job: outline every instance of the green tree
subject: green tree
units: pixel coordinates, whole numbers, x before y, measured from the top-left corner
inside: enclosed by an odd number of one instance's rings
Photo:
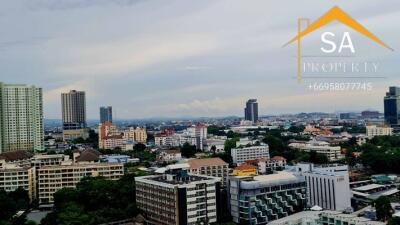
[[[0,221],[4,220],[3,221],[3,222],[7,221],[13,216],[17,209],[16,204],[11,197],[9,197],[7,193],[3,190],[0,190]]]
[[[190,144],[186,142],[181,148],[181,150],[180,150],[183,157],[187,158],[191,158],[192,157],[196,154],[197,150],[196,151],[196,146],[192,145],[190,145]]]
[[[142,143],[138,143],[134,145],[134,150],[139,151],[144,151],[146,149],[146,145],[145,145]]]
[[[224,130],[229,128],[226,126],[211,125],[207,127],[207,133],[219,136],[225,136],[226,134]]]
[[[400,217],[394,217],[390,218],[387,224],[388,225],[400,225]]]
[[[236,143],[239,139],[240,138],[230,138],[232,139],[227,139],[224,144],[224,150],[226,154],[231,155],[231,150],[232,148],[236,148],[236,146],[237,148]]]
[[[392,207],[391,208],[390,200],[389,198],[385,196],[382,196],[373,201],[373,206],[375,207],[376,211],[377,219],[380,221],[386,221],[391,218],[394,211]]]
[[[92,221],[91,220],[90,216],[84,211],[83,207],[75,203],[67,203],[64,207],[62,211],[58,214],[57,224],[64,225],[77,225],[88,224]]]
[[[42,225],[46,225],[63,224],[68,225],[83,224],[92,225],[111,222],[112,221],[125,219],[134,217],[137,213],[137,210],[135,200],[135,192],[134,175],[125,175],[118,181],[107,180],[102,177],[87,177],[83,179],[77,184],[76,189],[68,188],[61,189],[55,193],[54,211],[46,216],[41,222]]]
[[[299,133],[304,131],[305,127],[302,125],[298,125],[300,126],[292,126],[287,130],[290,132],[295,133]]]

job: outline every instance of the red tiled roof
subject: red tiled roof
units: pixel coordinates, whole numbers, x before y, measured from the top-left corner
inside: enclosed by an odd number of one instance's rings
[[[271,160],[282,161],[286,161],[286,159],[284,157],[280,156],[275,156],[271,158]]]
[[[101,153],[93,149],[89,149],[82,151],[78,157],[77,156],[76,161],[89,161],[87,162],[94,161],[98,161],[101,154]]]
[[[28,159],[32,157],[33,155],[33,153],[27,151],[19,150],[18,151],[14,151],[6,152],[0,154],[0,159],[2,159],[6,161],[6,162],[22,160]]]

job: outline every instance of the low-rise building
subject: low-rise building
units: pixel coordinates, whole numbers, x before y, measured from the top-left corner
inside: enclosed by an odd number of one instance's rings
[[[238,165],[245,163],[248,160],[252,160],[262,158],[269,158],[269,149],[268,145],[257,145],[259,146],[242,147],[236,148],[232,148],[231,151],[231,155],[233,162],[234,163]]]
[[[224,184],[228,175],[228,168],[229,164],[217,157],[213,158],[195,159],[194,159],[192,159],[188,160],[189,167],[188,169],[189,173],[193,174],[204,175],[215,177],[221,177]]]
[[[231,176],[228,178],[227,185],[229,205],[229,209],[235,223],[246,224],[265,224],[269,222],[292,214],[298,212],[303,211],[306,206],[306,183],[304,177],[297,176],[293,173],[282,171],[275,173],[276,174],[243,177],[237,176]]]
[[[375,136],[391,136],[393,133],[393,128],[392,128],[388,126],[381,126],[373,125],[369,125],[367,126],[366,127],[366,136],[369,138],[371,138]]]
[[[39,204],[50,204],[54,202],[54,193],[63,188],[68,187],[73,188],[83,178],[87,176],[101,176],[111,180],[117,180],[123,176],[124,172],[124,168],[123,164],[117,163],[94,163],[80,164],[72,163],[68,165],[54,166],[46,166],[42,167],[37,170],[38,180],[37,179],[38,191],[38,196]]]
[[[206,148],[205,148],[207,152],[211,152],[218,153],[224,152],[226,137],[225,139],[217,138],[210,138],[206,140]]]
[[[35,168],[28,166],[21,166],[11,163],[7,163],[4,159],[0,161],[0,188],[7,192],[14,191],[19,188],[21,188],[27,191],[31,201],[36,197],[35,186]]]
[[[82,128],[80,129],[64,129],[63,132],[63,140],[66,141],[72,140],[80,138],[85,139],[89,138],[89,130],[86,128]]]
[[[156,158],[157,161],[160,162],[167,162],[165,163],[180,161],[178,160],[182,160],[182,156],[180,150],[176,149],[171,149],[173,150],[161,150],[158,154]]]
[[[285,169],[286,167],[286,159],[283,157],[279,156],[275,156],[271,158],[263,158],[251,160],[247,160],[246,163],[249,164],[256,166],[258,174],[262,175],[265,174],[271,174],[276,171],[281,171]]]
[[[343,158],[343,156],[341,153],[341,147],[339,146],[331,146],[328,142],[312,140],[312,141],[306,143],[302,142],[298,142],[290,143],[288,146],[292,148],[299,149],[308,152],[314,151],[320,154],[326,155],[327,159],[331,161],[337,160]]]
[[[217,197],[220,192],[220,179],[213,177],[188,174],[187,171],[190,165],[184,164],[169,165],[165,174],[160,175],[144,176],[135,178],[136,188],[136,199],[138,208],[142,211],[147,220],[152,224],[173,225],[180,225],[185,224],[189,225],[204,224],[211,224],[217,222],[217,211],[220,210],[217,206]]]

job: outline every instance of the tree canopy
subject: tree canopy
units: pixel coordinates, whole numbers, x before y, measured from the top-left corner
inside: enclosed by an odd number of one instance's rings
[[[77,184],[76,188],[64,188],[56,192],[54,196],[54,211],[48,214],[40,223],[44,225],[52,225],[57,224],[64,225],[99,224],[124,219],[131,218],[137,215],[138,212],[136,207],[135,198],[134,175],[125,175],[118,181],[107,180],[102,177],[87,177],[83,179]]]

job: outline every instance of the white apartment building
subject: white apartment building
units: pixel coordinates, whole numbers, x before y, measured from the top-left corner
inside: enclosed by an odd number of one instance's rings
[[[339,146],[330,146],[328,142],[312,140],[312,141],[306,143],[302,142],[298,142],[290,143],[288,146],[292,148],[299,149],[307,152],[314,151],[318,153],[323,154],[327,156],[328,160],[332,161],[337,160],[343,158],[343,156],[341,153],[341,147]]]
[[[231,149],[231,156],[234,164],[240,165],[244,163],[248,160],[251,160],[263,158],[269,158],[269,149],[268,145],[261,145],[257,146],[243,147],[235,148]]]
[[[341,165],[315,166],[309,163],[300,163],[293,167],[298,173],[305,177],[307,184],[308,199],[307,203],[310,208],[316,205],[327,210],[342,211],[351,208],[351,194],[348,169],[347,165]]]
[[[206,143],[207,135],[207,126],[203,125],[196,125],[194,126],[188,127],[187,129],[182,132],[178,133],[170,133],[168,134],[164,133],[156,134],[155,137],[155,145],[157,146],[161,146],[178,147],[183,145],[186,143],[188,143],[192,145],[195,145],[197,149],[202,150],[204,150],[204,147]]]
[[[42,97],[42,89],[34,86],[11,84],[7,84],[0,82],[0,153],[10,151],[24,150],[31,151],[44,151],[43,112]]]
[[[22,188],[28,192],[31,201],[36,197],[35,189],[35,168],[31,167],[26,167],[20,166],[16,164],[10,163],[6,163],[5,160],[0,160],[0,188],[8,192],[13,191],[19,188]]]
[[[370,126],[366,126],[366,136],[369,138],[371,138],[375,136],[391,136],[393,133],[393,128],[387,126],[383,126],[369,125]]]
[[[216,151],[214,152],[219,153],[224,152],[224,150],[226,138],[225,139],[209,138],[210,139],[206,139],[206,150],[207,152],[211,152]]]
[[[178,225],[185,224],[189,225],[204,224],[212,224],[217,222],[217,211],[220,210],[217,206],[217,195],[220,191],[220,178],[205,176],[188,174],[187,171],[189,165],[185,164],[168,165],[166,174],[160,175],[144,176],[135,178],[136,188],[136,199],[138,208],[143,211],[150,223],[154,224],[173,225]]]
[[[124,172],[124,168],[123,164],[117,163],[97,163],[77,164],[72,163],[58,166],[46,166],[42,167],[37,170],[37,175],[38,195],[39,204],[50,204],[54,202],[53,196],[55,192],[63,188],[68,187],[74,188],[76,185],[83,177],[90,176],[102,176],[108,179],[117,180],[123,176]]]
[[[202,124],[198,124],[187,128],[187,132],[189,133],[189,136],[195,137],[199,137],[206,140],[208,132],[207,131],[207,126]]]
[[[176,134],[168,135],[156,135],[155,138],[155,146],[166,147],[166,146],[171,147],[178,147],[184,145],[185,143],[189,143],[191,145],[195,145],[197,148],[202,150],[203,146],[203,140],[206,140],[199,137],[191,136],[190,136],[186,133],[174,133]]]

